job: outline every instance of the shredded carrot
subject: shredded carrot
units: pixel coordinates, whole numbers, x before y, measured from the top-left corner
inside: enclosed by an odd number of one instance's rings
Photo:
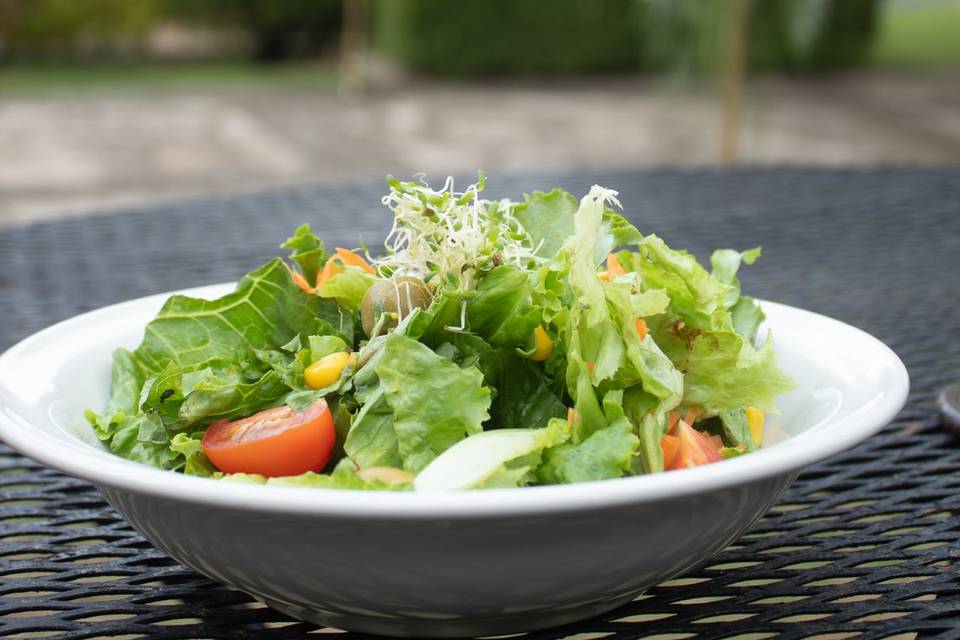
[[[351,251],[337,246],[335,256],[345,265],[358,267],[374,276],[375,270],[371,265],[367,263],[365,259],[356,253]]]
[[[696,407],[689,407],[686,413],[684,420],[688,425],[692,425],[695,423],[700,412]]]
[[[591,361],[587,361],[586,363],[585,361],[586,370],[587,368],[588,372],[592,373],[595,367],[595,363]]]
[[[606,282],[610,282],[611,278],[611,273],[607,270],[602,271],[598,272],[598,277],[601,281]]]
[[[626,271],[625,270],[617,258],[614,253],[609,253],[606,259],[607,267],[607,271],[610,275],[611,278],[616,276],[625,275]]]
[[[567,420],[568,424],[573,425],[577,421],[578,417],[578,413],[573,407],[569,407],[567,414]]]
[[[305,292],[311,295],[315,293],[315,288],[311,287],[302,274],[294,270],[284,261],[284,265],[287,269],[294,283]]]
[[[648,328],[646,323],[644,319],[638,317],[636,320],[636,328],[640,338],[642,341],[648,334]]]
[[[316,286],[315,288],[318,289],[337,273],[338,270],[338,266],[333,258],[330,258],[326,263],[324,267],[317,275]]]

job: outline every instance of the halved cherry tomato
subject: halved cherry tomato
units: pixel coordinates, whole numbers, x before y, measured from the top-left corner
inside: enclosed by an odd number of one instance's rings
[[[296,475],[309,471],[320,471],[331,457],[335,440],[335,432],[333,418],[325,400],[319,400],[299,413],[286,406],[269,409],[236,421],[218,421],[209,426],[201,441],[203,451],[217,469],[223,472],[258,474],[269,477]]]
[[[675,458],[679,449],[679,440],[676,436],[666,435],[661,438],[661,446],[663,451],[664,469],[671,469]]]
[[[687,468],[715,462],[722,460],[718,448],[714,446],[709,437],[691,427],[684,420],[678,420],[675,429],[676,435],[663,437],[676,437],[676,452],[671,458],[669,466],[667,462],[667,446],[673,446],[672,442],[668,442],[665,447],[663,439],[661,443],[665,452],[665,470],[671,470]]]

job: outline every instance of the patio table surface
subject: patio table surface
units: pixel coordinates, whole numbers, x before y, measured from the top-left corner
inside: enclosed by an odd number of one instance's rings
[[[805,470],[776,506],[733,545],[689,574],[660,585],[615,612],[570,626],[522,635],[528,638],[738,638],[742,639],[960,637],[960,441],[938,425],[935,396],[948,382],[960,380],[960,168],[747,168],[733,169],[592,170],[550,174],[512,173],[488,177],[490,194],[501,197],[559,185],[581,195],[595,182],[619,190],[628,217],[645,233],[657,233],[672,246],[689,249],[705,261],[714,247],[763,247],[763,257],[741,275],[745,293],[827,314],[871,332],[892,347],[909,367],[912,387],[908,404],[893,423],[862,445]],[[0,350],[52,323],[91,309],[138,296],[237,278],[281,251],[277,247],[299,223],[310,222],[330,246],[355,246],[358,234],[373,248],[389,229],[389,214],[380,203],[383,183],[359,182],[332,186],[300,185],[243,195],[200,199],[0,229]],[[128,526],[89,484],[44,467],[0,444],[0,638],[298,638],[336,632],[295,621],[168,559]]]

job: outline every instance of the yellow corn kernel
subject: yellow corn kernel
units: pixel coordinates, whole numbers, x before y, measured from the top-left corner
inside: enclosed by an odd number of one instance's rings
[[[598,271],[598,277],[601,281],[606,282],[610,282],[612,277],[610,271],[606,270]]]
[[[763,430],[765,421],[765,417],[763,412],[752,406],[748,406],[745,410],[746,418],[751,437],[755,445],[760,446],[762,442]]]
[[[535,347],[533,354],[529,358],[534,361],[542,361],[547,359],[552,352],[553,346],[553,341],[543,328],[542,326],[537,326],[534,331]]]
[[[335,383],[339,378],[343,369],[352,361],[352,354],[344,352],[337,352],[325,356],[308,367],[304,372],[305,381],[307,386],[314,389],[322,389]]]

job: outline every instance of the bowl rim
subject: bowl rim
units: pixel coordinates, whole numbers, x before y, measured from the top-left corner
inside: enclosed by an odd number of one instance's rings
[[[877,401],[857,407],[848,415],[833,421],[830,437],[801,437],[717,464],[673,472],[573,484],[455,492],[426,492],[352,491],[316,488],[263,486],[245,483],[222,482],[161,470],[115,456],[107,456],[84,443],[69,444],[34,427],[12,407],[0,403],[0,439],[26,456],[69,475],[84,479],[100,487],[211,506],[272,513],[401,518],[437,517],[447,519],[525,515],[614,507],[703,493],[785,475],[858,444],[889,424],[903,407],[909,394],[909,376],[900,358],[882,341],[851,325],[811,311],[760,299],[763,308],[806,316],[809,320],[826,321],[865,338],[892,373]],[[18,342],[0,356],[0,368],[52,334],[101,314],[118,314],[125,307],[160,303],[172,294],[211,295],[236,283],[221,283],[136,298],[93,310],[56,323]]]

